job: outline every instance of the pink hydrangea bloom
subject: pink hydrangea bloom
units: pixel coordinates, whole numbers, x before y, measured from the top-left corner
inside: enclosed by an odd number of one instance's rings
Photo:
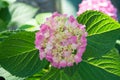
[[[36,37],[35,44],[37,49],[39,49],[40,55],[40,59],[42,60],[44,58],[48,60],[51,64],[53,66],[58,68],[62,68],[68,66],[73,66],[74,63],[79,64],[77,63],[81,62],[82,58],[81,58],[86,48],[87,42],[86,38],[87,34],[85,30],[85,26],[78,23],[74,17],[73,16],[67,17],[67,15],[63,14],[59,14],[55,12],[49,19],[48,17],[45,23],[41,25],[40,30],[36,33]]]
[[[105,13],[112,17],[112,18],[117,19],[117,10],[112,4],[110,0],[83,0],[81,4],[79,4],[79,11],[76,13],[79,15],[87,10],[97,10]]]

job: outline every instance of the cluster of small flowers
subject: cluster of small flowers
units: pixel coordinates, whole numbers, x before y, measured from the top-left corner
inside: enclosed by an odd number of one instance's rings
[[[78,23],[74,17],[73,16],[67,17],[67,15],[65,14],[58,14],[56,11],[49,19],[48,17],[45,23],[41,25],[40,30],[36,33],[36,37],[35,44],[37,49],[39,49],[40,55],[40,59],[42,60],[44,58],[48,60],[51,64],[53,66],[59,68],[61,68],[69,66],[73,66],[75,62],[77,65],[82,59],[81,60],[82,55],[84,52],[86,48],[87,42],[86,38],[87,34],[85,30],[85,26]]]
[[[117,10],[112,4],[110,0],[83,0],[81,4],[79,4],[79,11],[76,13],[79,15],[87,10],[97,10],[103,12],[107,14],[113,18],[117,20]]]

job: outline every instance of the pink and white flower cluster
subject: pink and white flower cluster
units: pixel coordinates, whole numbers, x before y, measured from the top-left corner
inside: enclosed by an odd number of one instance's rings
[[[117,10],[112,4],[110,0],[82,0],[82,2],[83,3],[79,4],[79,11],[76,13],[79,15],[87,10],[97,10],[105,13],[112,17],[112,18],[117,19]]]
[[[46,58],[51,64],[53,66],[59,68],[61,68],[69,66],[73,66],[74,63],[79,64],[77,63],[81,62],[82,58],[81,58],[86,48],[87,42],[86,38],[87,34],[85,30],[85,26],[78,23],[74,17],[73,16],[67,17],[67,15],[65,14],[58,14],[56,11],[49,19],[48,17],[45,23],[41,25],[40,30],[36,33],[36,37],[35,44],[37,49],[39,49],[40,55],[40,59]]]

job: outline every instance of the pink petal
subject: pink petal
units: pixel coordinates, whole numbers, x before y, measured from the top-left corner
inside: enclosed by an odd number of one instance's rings
[[[52,62],[51,65],[55,67],[59,68],[59,63],[55,62]]]
[[[76,55],[75,56],[74,58],[76,63],[77,64],[82,61],[81,57],[80,57]]]
[[[70,16],[69,19],[70,22],[72,23],[77,20],[72,16]]]
[[[71,62],[67,62],[67,66],[73,66],[73,63]]]
[[[71,53],[70,51],[64,51],[63,57],[64,56],[65,57],[69,57]]]
[[[75,36],[71,36],[68,40],[68,41],[70,44],[78,42],[77,41],[77,37]]]
[[[45,53],[43,52],[44,53],[40,53],[40,60],[44,60],[42,59],[45,58]]]
[[[65,60],[61,60],[63,61],[60,61],[59,66],[62,67],[66,67],[67,64]]]
[[[46,54],[46,59],[51,62],[53,62],[53,58],[52,60],[53,57],[52,54]]]
[[[45,37],[41,35],[37,35],[40,33],[37,33],[36,36],[35,45],[36,43],[36,48],[39,49],[40,45],[44,38]]]
[[[82,56],[82,55],[84,52],[86,48],[84,47],[79,47],[81,48],[77,49],[77,54],[78,56]]]
[[[42,24],[40,28],[40,30],[42,34],[46,33],[47,30],[48,32],[49,26],[45,24]]]
[[[53,18],[61,15],[57,12],[54,12],[52,16]]]

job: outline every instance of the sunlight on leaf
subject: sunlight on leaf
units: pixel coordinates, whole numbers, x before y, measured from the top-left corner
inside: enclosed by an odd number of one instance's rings
[[[52,14],[53,13],[42,13],[38,14],[35,18],[36,20],[39,25],[43,24],[46,20],[46,18],[50,17]]]
[[[10,8],[10,12],[12,16],[12,20],[11,21],[10,26],[14,26],[15,25],[20,26],[27,22],[28,21],[33,18],[38,9],[30,6],[26,4],[22,3],[15,3],[11,5]]]
[[[24,78],[17,77],[12,75],[7,71],[3,68],[1,66],[0,69],[0,78],[1,76],[5,78],[5,80],[24,80]]]

